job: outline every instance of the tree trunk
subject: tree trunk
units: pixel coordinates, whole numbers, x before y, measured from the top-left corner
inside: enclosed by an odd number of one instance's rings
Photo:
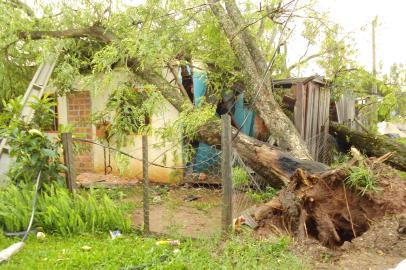
[[[406,145],[395,141],[385,136],[376,135],[371,133],[357,131],[351,130],[346,126],[331,122],[329,131],[337,140],[340,146],[347,150],[352,146],[356,148],[366,155],[369,156],[379,157],[389,152],[394,152],[391,158],[389,158],[386,162],[395,168],[406,172]]]
[[[247,94],[254,100],[253,104],[257,113],[264,120],[265,124],[274,138],[278,141],[278,145],[283,149],[289,152],[296,158],[311,159],[311,156],[304,142],[297,131],[294,125],[284,113],[275,100],[272,91],[270,76],[272,74],[265,74],[264,60],[252,35],[247,32],[249,30],[241,28],[245,23],[234,1],[235,0],[227,0],[225,3],[228,13],[224,9],[217,1],[211,0],[210,7],[213,13],[220,23],[226,35],[229,40],[235,54],[242,66],[244,72],[246,89]]]
[[[311,173],[321,172],[326,170],[329,168],[325,164],[309,160],[298,159],[288,154],[273,146],[241,133],[237,134],[238,130],[234,128],[232,129],[233,146],[246,164],[252,168],[255,172],[266,180],[266,183],[274,187],[282,187],[289,183],[289,179],[298,168],[300,168]],[[219,122],[212,122],[199,131],[199,139],[211,145],[219,145],[221,142],[221,130]]]

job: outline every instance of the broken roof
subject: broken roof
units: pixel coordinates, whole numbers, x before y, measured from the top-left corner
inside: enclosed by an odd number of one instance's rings
[[[273,83],[274,87],[281,88],[288,88],[298,83],[302,83],[305,84],[311,81],[315,83],[319,84],[323,86],[327,84],[327,82],[323,76],[318,75],[315,75],[308,77],[294,78],[290,78],[273,80]]]

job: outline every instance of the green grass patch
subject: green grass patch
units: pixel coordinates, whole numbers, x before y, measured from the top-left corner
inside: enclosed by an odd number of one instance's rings
[[[374,192],[377,190],[377,186],[376,181],[372,172],[367,166],[361,164],[359,167],[353,167],[349,168],[349,174],[345,180],[346,185],[359,191],[361,195],[363,195],[367,192]]]
[[[255,191],[251,189],[250,188],[247,192],[247,196],[257,203],[261,203],[266,202],[270,200],[277,195],[278,190],[270,186],[268,186],[262,191]]]
[[[107,234],[100,235],[86,235],[64,238],[60,236],[47,236],[42,242],[31,235],[24,248],[9,261],[2,265],[2,269],[16,269],[20,270],[29,269],[119,269],[123,267],[134,266],[156,262],[153,266],[145,269],[191,269],[195,270],[204,269],[284,269],[307,269],[306,264],[288,251],[289,239],[284,237],[273,241],[255,239],[249,235],[234,236],[225,241],[220,238],[204,239],[198,240],[182,239],[180,247],[164,246],[157,246],[155,238],[144,238],[136,235],[126,236],[120,239],[110,240]],[[0,237],[0,249],[4,248],[18,240]],[[160,263],[159,258],[165,254],[169,257],[164,261]],[[81,248],[85,245],[91,247],[87,252]],[[181,252],[173,253],[174,248],[179,248]]]
[[[191,204],[191,206],[197,209],[206,213],[208,213],[210,209],[212,209],[214,206],[214,204],[209,202],[203,202],[197,201],[193,201]]]
[[[400,143],[405,144],[406,144],[406,138],[396,138],[395,140]]]

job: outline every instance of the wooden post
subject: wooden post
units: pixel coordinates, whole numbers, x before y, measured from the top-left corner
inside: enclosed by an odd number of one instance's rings
[[[75,187],[76,175],[74,167],[73,153],[72,138],[72,133],[62,133],[61,136],[63,147],[64,161],[66,168],[67,166],[66,177],[66,185],[70,192],[72,192]]]
[[[375,33],[377,25],[377,17],[376,15],[372,21],[372,71],[374,79],[376,79],[376,40]],[[377,85],[375,81],[372,86],[371,93],[372,94],[376,95],[377,93]]]
[[[142,136],[142,140],[143,162],[143,176],[144,180],[143,185],[144,183],[143,190],[143,204],[144,226],[144,233],[148,234],[150,233],[150,229],[149,224],[150,226],[149,217],[149,189],[148,162],[148,135],[144,134]]]
[[[223,198],[222,219],[222,228],[224,232],[228,231],[231,227],[232,223],[232,196],[233,192],[232,187],[232,181],[231,170],[232,166],[231,162],[232,158],[232,149],[231,126],[231,118],[227,113],[221,116],[222,122],[222,177]]]

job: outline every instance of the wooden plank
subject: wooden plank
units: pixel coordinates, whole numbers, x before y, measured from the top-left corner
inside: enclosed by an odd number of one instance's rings
[[[294,114],[295,126],[297,129],[300,135],[304,138],[305,133],[305,100],[306,102],[305,95],[305,89],[303,85],[303,83],[298,83],[295,88],[295,94],[296,100],[294,108]]]
[[[327,105],[325,110],[324,129],[324,135],[323,140],[324,140],[323,144],[325,149],[325,153],[326,153],[328,145],[327,143],[327,139],[329,135],[329,124],[330,120],[329,107],[330,103],[331,93],[329,88],[326,88],[325,91],[326,91],[325,100],[325,104]],[[329,161],[328,160],[328,158],[327,154],[325,154],[323,162]]]
[[[324,88],[321,88],[320,109],[319,129],[318,144],[319,148],[319,152],[318,159],[316,160],[323,162],[327,150],[325,142],[325,132],[324,127],[328,118],[329,110],[329,105],[327,102],[328,89]]]
[[[309,146],[310,146],[309,142],[309,138],[311,138],[311,124],[312,118],[313,108],[311,105],[311,103],[313,99],[313,90],[310,81],[307,85],[306,102],[305,100],[306,108],[306,112],[305,117],[306,115],[305,124],[305,136],[304,138],[308,146],[309,150],[310,150]]]
[[[320,153],[323,149],[321,144],[323,140],[322,141],[321,127],[323,119],[324,111],[324,92],[320,85],[319,84],[317,88],[318,96],[317,100],[318,106],[318,111],[317,116],[316,127],[315,146],[315,160],[317,160],[318,161],[321,155]]]
[[[320,86],[315,84],[313,86],[314,95],[313,96],[313,111],[312,130],[312,139],[311,137],[312,149],[313,157],[316,161],[317,159],[317,154],[318,156],[317,149],[317,138],[319,134],[318,131],[318,124],[319,110]]]
[[[65,176],[66,178],[66,185],[70,192],[73,192],[74,188],[75,188],[76,176],[74,165],[73,153],[72,138],[72,133],[63,133],[62,132],[61,137],[63,148],[64,161],[65,165],[67,168]]]
[[[227,114],[221,115],[222,123],[222,136],[221,140],[222,148],[222,179],[223,197],[222,220],[222,228],[225,233],[231,229],[233,208],[232,201],[233,190],[232,185],[232,177],[231,173],[232,165],[232,149],[231,126],[231,117]]]

